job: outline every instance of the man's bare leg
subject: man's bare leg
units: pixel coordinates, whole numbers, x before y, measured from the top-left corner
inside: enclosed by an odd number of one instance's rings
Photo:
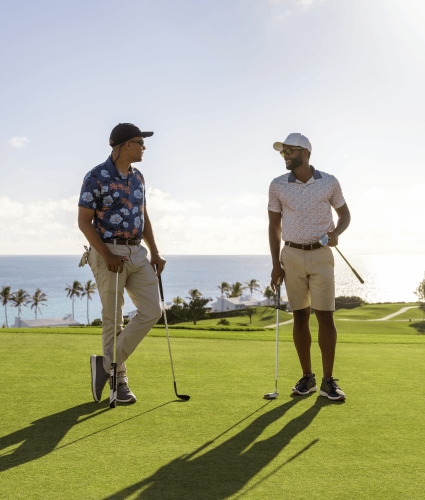
[[[318,340],[322,355],[323,375],[324,378],[332,377],[334,364],[336,346],[337,334],[333,317],[333,311],[324,311],[316,310],[315,312],[319,325]]]
[[[311,335],[309,327],[310,307],[294,311],[293,312],[294,319],[293,336],[294,342],[298,355],[303,372],[303,375],[309,375],[312,373],[310,348],[311,348]]]

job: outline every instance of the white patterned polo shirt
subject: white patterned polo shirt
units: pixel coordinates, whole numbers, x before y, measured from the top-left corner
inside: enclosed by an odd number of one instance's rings
[[[283,175],[274,179],[270,184],[268,210],[282,214],[282,240],[300,244],[316,243],[324,235],[335,228],[332,216],[331,206],[335,209],[339,208],[346,203],[338,180],[332,175],[316,170],[312,167],[314,175],[305,183],[299,181],[292,172]]]

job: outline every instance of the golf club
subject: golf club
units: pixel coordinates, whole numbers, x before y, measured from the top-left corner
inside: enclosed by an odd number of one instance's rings
[[[276,317],[276,353],[275,376],[275,391],[271,393],[268,393],[263,396],[264,399],[271,400],[275,399],[280,395],[277,391],[278,377],[278,348],[279,326],[279,321],[280,299],[281,287],[280,283],[277,287],[277,296],[275,301]]]
[[[114,334],[113,359],[111,366],[110,381],[111,384],[110,389],[110,405],[109,403],[110,408],[115,408],[117,400],[117,374],[116,351],[117,324],[117,318],[118,296],[118,280],[119,274],[117,270],[116,275],[116,283],[115,306],[115,311]]]
[[[363,283],[364,285],[364,281],[356,271],[350,264],[340,251],[337,246],[333,247],[335,248],[347,264],[358,279],[362,285]],[[319,243],[323,246],[326,246],[329,240],[327,233],[326,235],[325,235],[319,239]]]
[[[161,302],[164,319],[167,340],[171,366],[175,393],[178,398],[184,401],[188,401],[191,397],[188,395],[178,394],[173,363],[171,348],[168,327],[165,306],[163,290],[162,283],[161,275],[158,275],[159,286]]]

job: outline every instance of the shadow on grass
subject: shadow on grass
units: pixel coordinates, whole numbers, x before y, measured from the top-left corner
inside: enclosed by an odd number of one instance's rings
[[[58,445],[67,433],[76,425],[82,423],[109,410],[109,400],[105,400],[99,404],[91,402],[82,404],[68,409],[64,411],[42,418],[34,422],[30,426],[0,438],[0,472],[38,459],[52,452],[71,445],[87,438],[162,407],[175,401],[170,401],[106,427],[69,443],[59,446]],[[17,445],[21,445],[14,450],[9,452],[4,450]]]
[[[187,500],[191,499],[214,500],[222,500],[236,494],[265,467],[280,454],[283,449],[299,434],[306,429],[324,406],[333,403],[323,398],[318,398],[315,404],[299,416],[286,423],[279,432],[264,440],[257,441],[262,432],[270,425],[285,415],[301,399],[293,399],[259,416],[244,429],[226,441],[201,454],[207,448],[213,444],[216,440],[235,426],[233,426],[213,440],[204,444],[189,454],[181,456],[162,467],[152,475],[108,497],[103,500],[123,500],[129,498],[143,500]],[[253,489],[288,463],[298,458],[319,440],[315,439],[264,478],[249,488]]]
[[[415,329],[417,333],[424,334],[425,334],[425,322],[421,321],[423,322],[417,322],[409,324],[409,328],[410,327]]]

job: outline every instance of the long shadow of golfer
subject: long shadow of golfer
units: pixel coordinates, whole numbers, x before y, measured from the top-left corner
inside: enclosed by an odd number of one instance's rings
[[[55,414],[47,416],[33,422],[30,426],[0,438],[0,472],[20,465],[35,460],[52,452],[67,433],[73,426],[86,421],[108,410],[108,402],[106,401],[99,406],[92,403],[87,403],[76,406]],[[1,453],[9,447],[20,445],[20,446],[9,453]]]
[[[261,415],[236,435],[201,455],[198,454],[212,444],[215,440],[206,443],[188,455],[182,456],[172,461],[150,476],[125,489],[105,498],[104,500],[124,500],[130,496],[142,500],[175,500],[184,499],[223,500],[237,493],[258,473],[274,459],[290,442],[295,437],[307,428],[323,407],[331,402],[323,398],[318,398],[315,404],[299,416],[288,422],[279,432],[267,439],[254,442],[268,426],[279,419],[298,402],[300,398],[295,398]],[[319,440],[316,439],[302,450],[287,460],[285,464],[297,458]]]
[[[33,422],[30,426],[0,438],[0,472],[40,458],[52,452],[68,446],[125,423],[174,402],[180,402],[180,400],[167,402],[112,424],[61,446],[57,446],[71,428],[103,413],[109,411],[109,401],[105,400],[99,404],[87,403],[76,406]],[[8,448],[23,443],[12,452],[1,452]]]

